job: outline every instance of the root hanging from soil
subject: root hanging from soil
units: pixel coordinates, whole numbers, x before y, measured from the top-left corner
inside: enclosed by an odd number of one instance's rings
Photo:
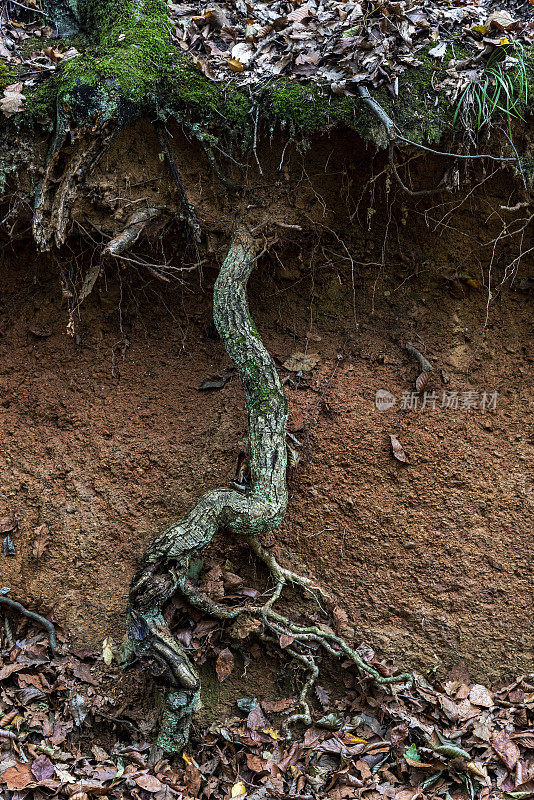
[[[286,484],[287,451],[285,431],[288,413],[285,393],[272,358],[265,348],[249,314],[246,290],[248,279],[257,257],[257,244],[248,230],[239,224],[214,287],[214,320],[225,347],[237,368],[243,385],[248,419],[251,486],[245,493],[227,487],[207,491],[187,515],[157,537],[145,554],[142,566],[133,579],[129,596],[128,633],[137,655],[149,663],[152,673],[165,688],[165,711],[157,745],[168,753],[180,752],[187,743],[192,715],[200,703],[200,681],[195,668],[182,645],[173,636],[163,616],[164,605],[177,590],[190,604],[219,619],[229,621],[242,617],[246,627],[265,641],[279,645],[281,635],[289,638],[285,652],[307,670],[308,676],[300,692],[301,711],[288,719],[286,726],[298,721],[311,722],[308,694],[318,675],[316,657],[309,647],[351,660],[361,672],[380,684],[412,680],[408,674],[384,677],[362,659],[361,655],[332,631],[313,625],[298,625],[273,608],[287,583],[297,585],[314,597],[322,608],[320,600],[325,594],[308,579],[283,568],[258,540],[258,535],[277,528],[284,516],[288,500]],[[217,604],[199,591],[188,577],[189,563],[213,538],[221,527],[245,539],[256,556],[265,563],[274,581],[273,592],[264,604],[232,608]]]
[[[33,233],[35,241],[41,251],[50,251],[53,241],[59,249],[65,242],[72,207],[80,185],[88,173],[98,162],[117,134],[117,129],[112,126],[102,130],[90,129],[77,134],[70,151],[63,147],[68,131],[68,126],[65,120],[61,118],[58,122],[58,129],[51,152],[48,158],[44,176],[36,196],[33,223]]]
[[[57,642],[55,628],[52,622],[51,622],[44,617],[27,609],[21,604],[9,598],[4,595],[0,595],[0,603],[13,609],[27,618],[35,621],[43,627],[44,627],[48,635],[50,647],[53,653],[57,650]]]

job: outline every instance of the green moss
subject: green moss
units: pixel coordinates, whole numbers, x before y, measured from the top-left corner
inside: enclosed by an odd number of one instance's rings
[[[273,115],[281,121],[282,125],[290,127],[293,131],[314,132],[341,124],[348,127],[354,127],[356,120],[356,104],[352,98],[336,96],[326,87],[282,79],[277,84],[270,94],[268,104]]]
[[[166,109],[170,112],[177,111],[195,122],[212,123],[218,127],[230,125],[234,129],[241,130],[249,124],[249,116],[252,106],[250,99],[242,92],[231,86],[216,84],[209,80],[181,53],[176,53],[166,77],[163,99]]]
[[[1,91],[12,82],[12,77],[10,71],[6,65],[0,63],[0,91]]]
[[[141,3],[125,0],[118,4],[102,1],[91,5],[91,30],[99,30],[100,36],[98,45],[81,56],[66,63],[62,70],[58,93],[58,101],[80,112],[80,106],[90,99],[90,95],[96,93],[94,106],[100,111],[103,121],[116,111],[118,96],[127,103],[140,105],[150,94],[154,93],[171,58],[167,5],[165,0],[145,0]]]

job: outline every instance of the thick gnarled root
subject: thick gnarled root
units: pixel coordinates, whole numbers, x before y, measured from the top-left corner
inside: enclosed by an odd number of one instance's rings
[[[78,132],[76,139],[70,147],[63,148],[64,134],[56,144],[56,148],[49,157],[44,176],[36,196],[33,223],[33,235],[36,243],[41,251],[49,251],[54,243],[59,248],[65,243],[72,208],[81,184],[90,170],[94,167],[107,148],[115,133],[115,130]]]
[[[214,320],[226,349],[238,369],[243,386],[248,417],[251,489],[245,494],[229,488],[214,489],[206,493],[186,516],[155,539],[145,555],[142,567],[132,582],[129,601],[129,633],[138,656],[150,662],[153,672],[166,690],[164,718],[158,741],[167,752],[179,752],[187,739],[191,716],[199,702],[199,682],[193,667],[182,647],[173,638],[164,621],[162,609],[177,588],[182,590],[190,600],[211,613],[223,611],[198,595],[187,579],[189,559],[203,549],[223,527],[239,535],[255,536],[277,527],[283,518],[287,505],[286,471],[287,459],[285,436],[287,417],[287,402],[274,362],[262,343],[249,314],[246,287],[256,256],[256,242],[246,229],[240,225],[236,231],[228,254],[222,266],[214,288]]]
[[[408,674],[384,677],[342,638],[332,631],[317,625],[299,625],[273,609],[287,582],[298,586],[313,596],[322,610],[321,599],[326,600],[326,595],[308,579],[283,568],[258,540],[258,535],[276,528],[283,518],[287,504],[286,471],[287,460],[285,430],[287,419],[287,402],[274,362],[264,346],[249,315],[246,293],[247,281],[255,259],[256,245],[248,231],[239,226],[215,284],[214,297],[214,318],[225,347],[238,369],[244,389],[248,421],[251,488],[243,493],[230,488],[215,489],[207,492],[185,517],[158,536],[146,552],[142,566],[132,583],[129,602],[130,637],[139,656],[149,661],[153,673],[166,690],[164,716],[158,743],[167,753],[180,752],[187,740],[191,717],[199,703],[199,684],[196,672],[182,646],[172,636],[163,617],[163,607],[176,590],[181,592],[191,605],[225,622],[245,615],[256,619],[258,636],[268,642],[278,644],[281,636],[291,637],[291,646],[285,649],[287,655],[305,668],[308,674],[300,693],[301,711],[288,719],[288,725],[298,721],[311,722],[308,694],[318,675],[317,655],[322,651],[352,661],[362,674],[381,684],[412,680]],[[203,549],[223,527],[246,540],[256,556],[264,562],[272,575],[274,587],[270,597],[263,605],[229,608],[216,603],[198,590],[188,578],[189,561]]]

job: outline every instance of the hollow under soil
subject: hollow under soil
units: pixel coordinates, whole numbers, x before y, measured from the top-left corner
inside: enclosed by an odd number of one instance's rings
[[[250,312],[284,379],[290,412],[288,429],[300,443],[300,459],[289,475],[290,503],[283,525],[264,539],[282,563],[326,586],[349,617],[356,642],[364,641],[402,667],[446,671],[459,666],[486,684],[532,668],[532,406],[532,255],[515,262],[520,247],[528,251],[528,229],[520,239],[500,237],[505,206],[517,185],[501,167],[494,175],[472,171],[456,194],[407,199],[384,171],[386,162],[343,133],[315,140],[303,154],[290,145],[279,169],[282,147],[273,146],[264,160],[264,176],[246,203],[251,219],[271,221],[265,249],[249,284]],[[172,198],[173,187],[155,144],[146,148],[146,129],[141,124],[118,140],[88,181],[67,246],[58,255],[36,254],[25,225],[3,245],[0,346],[1,481],[0,518],[16,513],[15,555],[1,557],[1,580],[17,598],[65,626],[80,647],[98,647],[105,637],[123,635],[128,585],[152,536],[185,513],[202,493],[233,478],[246,430],[244,402],[236,374],[220,390],[198,391],[203,381],[232,367],[211,322],[211,289],[225,248],[235,202],[217,184],[193,146],[176,136],[174,143],[190,198],[209,230],[201,254],[190,254],[169,228],[156,229],[138,248],[156,260],[164,251],[171,264],[194,267],[166,285],[135,264],[107,260],[89,297],[75,308],[66,288],[100,259],[93,238],[108,225],[118,225],[132,204]],[[264,693],[274,692],[276,665],[260,661],[219,689],[221,703],[262,683]],[[235,572],[251,570],[247,551],[222,533],[210,546],[209,556],[230,563]],[[419,368],[404,348],[412,341],[433,364],[425,409],[414,387]],[[419,157],[407,168],[413,184],[435,185],[443,173],[443,162]],[[296,350],[319,358],[309,374],[292,373],[283,365]],[[394,407],[379,411],[374,397],[381,388],[395,395]],[[36,530],[45,523],[50,535],[43,552],[36,557]],[[409,463],[393,458],[389,435],[399,438]],[[442,408],[443,393],[458,392],[458,408]]]

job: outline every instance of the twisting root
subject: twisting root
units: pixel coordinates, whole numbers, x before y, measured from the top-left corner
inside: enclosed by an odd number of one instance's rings
[[[166,710],[157,745],[168,752],[179,752],[187,741],[191,717],[199,702],[200,683],[197,674],[184,649],[171,635],[161,610],[176,589],[182,589],[191,602],[199,601],[187,579],[189,559],[209,543],[220,527],[241,535],[255,535],[276,528],[283,518],[287,505],[285,428],[287,420],[287,402],[274,362],[264,346],[249,315],[246,293],[246,285],[256,257],[256,242],[244,227],[238,226],[228,254],[222,266],[214,288],[214,320],[226,349],[238,369],[244,389],[248,420],[251,481],[251,490],[246,495],[225,487],[207,492],[187,515],[156,538],[146,553],[140,570],[133,579],[129,602],[129,633],[138,655],[148,660],[166,690]]]
[[[163,616],[163,607],[175,591],[180,591],[191,605],[224,621],[234,620],[243,613],[260,622],[258,633],[265,641],[277,643],[283,634],[292,638],[291,647],[284,649],[289,656],[303,665],[309,674],[300,692],[301,713],[292,715],[287,723],[312,720],[307,696],[318,675],[318,669],[314,655],[300,650],[318,646],[337,657],[349,658],[361,672],[381,684],[412,679],[407,673],[386,679],[363,660],[359,653],[333,632],[314,625],[302,627],[273,609],[287,582],[300,586],[314,597],[321,608],[319,597],[327,597],[313,582],[282,567],[258,541],[257,535],[275,529],[282,521],[287,505],[286,471],[287,459],[285,431],[287,419],[287,401],[274,362],[264,346],[249,314],[246,292],[247,281],[256,259],[256,242],[244,227],[239,225],[214,287],[214,320],[226,349],[238,369],[244,390],[248,421],[251,488],[244,493],[226,487],[207,491],[187,515],[157,537],[145,554],[142,566],[133,579],[130,591],[128,618],[129,634],[136,652],[151,665],[152,671],[166,690],[164,717],[157,745],[167,752],[180,752],[187,742],[192,713],[199,707],[200,682],[196,671],[183,647],[172,635]],[[264,605],[229,608],[216,603],[199,591],[188,578],[189,560],[206,546],[222,526],[245,539],[257,557],[266,564],[274,580],[274,590]]]
[[[9,607],[17,611],[28,618],[35,621],[45,628],[48,634],[50,647],[53,653],[57,648],[57,643],[55,629],[53,623],[48,620],[44,617],[27,609],[21,604],[3,595],[0,595],[0,603]]]

